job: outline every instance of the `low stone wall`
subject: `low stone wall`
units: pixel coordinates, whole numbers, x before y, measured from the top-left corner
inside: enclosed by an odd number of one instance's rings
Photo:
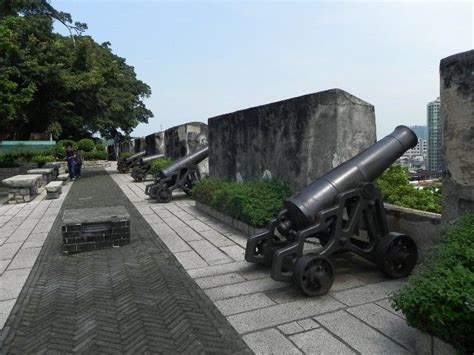
[[[425,258],[428,252],[436,245],[440,243],[441,219],[441,215],[439,214],[410,209],[388,204],[385,204],[385,210],[390,231],[401,232],[409,235],[414,239],[417,244],[419,252],[419,257],[418,261],[422,262]],[[223,223],[236,229],[244,233],[249,236],[259,233],[265,230],[256,228],[229,216],[206,205],[196,201],[196,208],[204,212],[217,219]]]

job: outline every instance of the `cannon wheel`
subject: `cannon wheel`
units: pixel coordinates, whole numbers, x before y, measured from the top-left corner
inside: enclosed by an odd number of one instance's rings
[[[134,180],[137,182],[142,182],[144,180],[144,176],[141,174],[137,174],[134,176]]]
[[[157,189],[156,194],[156,198],[158,201],[159,202],[163,203],[167,203],[171,201],[172,197],[172,193],[170,189],[165,187],[161,187]]]
[[[396,233],[389,233],[382,238],[378,244],[376,250],[376,262],[378,267],[387,275],[392,278],[402,278],[408,276],[416,265],[417,257],[418,253],[416,244],[412,238],[407,235]]]
[[[297,261],[294,270],[294,275],[293,275],[295,283],[299,286],[306,295],[311,296],[318,296],[326,294],[331,287],[334,281],[334,268],[330,260],[324,257],[307,254],[300,257]]]

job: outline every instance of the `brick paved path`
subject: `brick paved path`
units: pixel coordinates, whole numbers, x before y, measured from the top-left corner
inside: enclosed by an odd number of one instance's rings
[[[249,351],[245,344],[223,316],[188,275],[110,177],[103,171],[85,172],[83,179],[75,182],[61,209],[122,205],[126,207],[131,217],[131,244],[125,247],[102,250],[67,256],[61,255],[60,220],[56,220],[13,310],[0,335],[0,348],[2,353],[74,352],[89,353],[157,353],[245,353]]]

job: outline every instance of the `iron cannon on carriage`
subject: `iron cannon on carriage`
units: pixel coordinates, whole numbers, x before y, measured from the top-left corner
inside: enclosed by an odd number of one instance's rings
[[[164,157],[164,154],[155,154],[157,155],[153,155],[145,157],[141,157],[135,164],[132,169],[131,175],[135,181],[140,182],[146,179],[147,174],[148,174],[151,169],[151,162],[160,158]]]
[[[247,242],[245,256],[246,261],[271,266],[271,275],[273,279],[283,281],[292,281],[299,286],[307,296],[317,296],[327,293],[333,284],[335,276],[334,267],[330,257],[341,251],[350,251],[374,263],[389,277],[400,278],[408,276],[415,266],[417,259],[417,245],[409,235],[389,231],[380,190],[373,181],[378,177],[407,150],[416,146],[418,137],[406,126],[397,126],[394,131],[353,158],[333,169],[285,201],[283,209],[275,219],[270,222],[268,230],[250,237]]]
[[[172,191],[179,188],[187,194],[190,194],[193,184],[201,178],[198,164],[208,157],[208,146],[205,147],[177,160],[168,166],[160,170],[156,175],[154,183],[146,186],[145,193],[152,198],[154,198],[159,202],[165,203],[170,201],[172,197]]]
[[[146,154],[146,151],[142,151],[126,158],[119,158],[118,162],[117,163],[117,170],[121,173],[128,173],[131,168]]]

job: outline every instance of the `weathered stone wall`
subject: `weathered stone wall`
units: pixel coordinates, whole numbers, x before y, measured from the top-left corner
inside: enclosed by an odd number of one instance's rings
[[[340,89],[333,89],[226,114],[209,119],[209,167],[211,176],[235,179],[238,175],[245,179],[261,177],[267,169],[272,175],[288,182],[293,191],[298,191],[333,168],[364,150],[376,141],[375,117],[374,106]]]
[[[208,127],[205,123],[197,122],[192,122],[167,129],[164,133],[165,147],[166,156],[175,159],[185,156],[202,148],[208,144]],[[206,159],[198,165],[202,175],[209,175],[209,170],[208,159]]]
[[[134,142],[136,142],[132,139],[133,140],[128,140],[120,142],[119,145],[119,153],[127,152],[132,153],[134,153]]]
[[[139,138],[135,138],[134,141],[134,152],[137,153],[141,152],[146,150],[146,143],[145,138],[141,137]]]
[[[443,183],[443,198],[442,215],[443,223],[450,223],[467,211],[474,211],[474,50],[452,55],[440,61],[440,84],[441,116],[443,123],[443,146],[442,150],[445,167]]]
[[[149,135],[145,137],[146,145],[146,155],[148,156],[158,154],[165,154],[164,133],[165,132],[158,132]]]

